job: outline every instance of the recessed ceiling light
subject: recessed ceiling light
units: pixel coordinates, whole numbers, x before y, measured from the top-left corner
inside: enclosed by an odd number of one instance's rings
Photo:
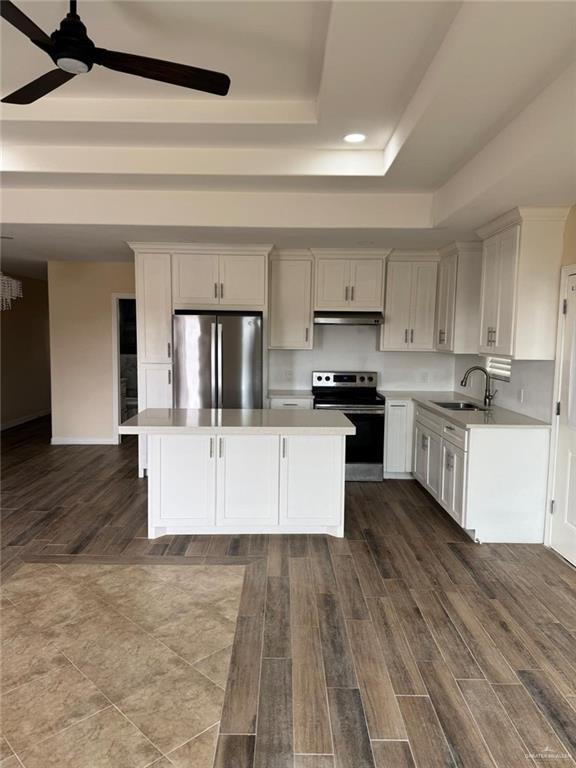
[[[366,136],[361,133],[351,133],[344,136],[344,141],[351,143],[360,143],[366,140]]]

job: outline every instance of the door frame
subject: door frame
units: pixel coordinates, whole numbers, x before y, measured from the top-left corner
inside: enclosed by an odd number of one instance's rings
[[[112,427],[113,441],[118,445],[121,441],[122,437],[119,433],[120,395],[120,355],[119,332],[119,321],[120,317],[119,308],[119,300],[124,299],[136,299],[135,293],[112,293],[111,297],[112,305],[112,413]]]
[[[559,417],[556,413],[556,407],[560,399],[561,382],[560,377],[566,320],[563,310],[563,302],[567,295],[568,276],[576,271],[576,263],[562,266],[561,273],[558,306],[558,316],[554,376],[552,411],[552,425],[550,447],[550,456],[548,476],[548,487],[544,539],[544,545],[551,547],[552,524],[552,509],[555,498],[556,470],[559,433]]]

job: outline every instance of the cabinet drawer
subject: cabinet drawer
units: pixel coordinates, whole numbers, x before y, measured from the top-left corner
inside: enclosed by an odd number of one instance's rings
[[[415,418],[421,423],[437,433],[442,436],[444,423],[443,419],[430,411],[417,404]]]
[[[444,439],[465,451],[467,446],[467,431],[463,428],[452,424],[448,422],[445,422],[443,428],[443,435]]]
[[[270,407],[273,409],[287,408],[298,409],[312,409],[312,398],[289,398],[270,398]]]

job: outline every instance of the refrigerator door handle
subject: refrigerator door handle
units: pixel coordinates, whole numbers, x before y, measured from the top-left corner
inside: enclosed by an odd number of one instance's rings
[[[217,358],[217,370],[218,374],[217,383],[218,398],[217,407],[222,409],[222,387],[223,381],[222,363],[223,353],[222,346],[223,330],[222,323],[218,323]]]
[[[216,387],[217,379],[217,361],[216,338],[216,323],[211,323],[211,397],[211,407],[213,408],[217,407],[217,391]]]

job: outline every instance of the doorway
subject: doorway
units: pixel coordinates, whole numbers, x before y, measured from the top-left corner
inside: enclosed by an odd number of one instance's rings
[[[557,418],[555,463],[553,484],[554,504],[554,512],[550,520],[550,546],[576,566],[576,264],[562,269],[561,309],[558,339],[556,375],[557,399],[559,406],[559,414]]]
[[[113,338],[114,377],[113,394],[113,411],[114,427],[119,443],[122,437],[118,434],[118,425],[137,414],[138,410],[137,342],[136,323],[136,303],[134,295],[113,295],[113,315],[114,319]]]

